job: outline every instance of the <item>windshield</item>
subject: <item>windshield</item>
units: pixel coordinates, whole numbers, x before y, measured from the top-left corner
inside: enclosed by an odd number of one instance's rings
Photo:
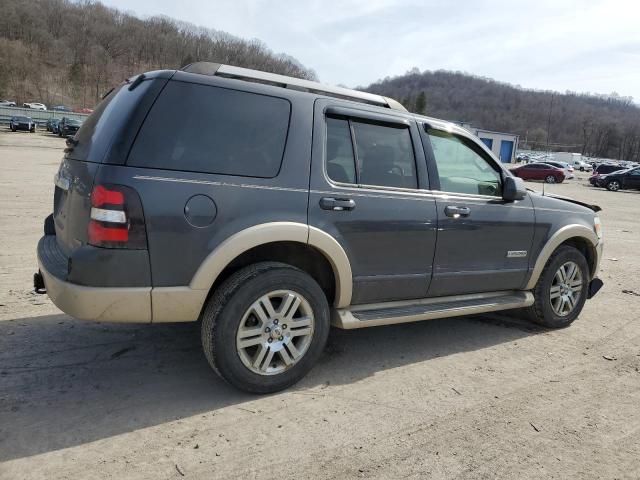
[[[27,122],[31,121],[31,118],[22,116],[18,116],[20,117],[16,117],[16,120],[22,122]]]
[[[75,126],[79,126],[82,124],[78,121],[76,120],[68,120],[67,123],[67,125]]]

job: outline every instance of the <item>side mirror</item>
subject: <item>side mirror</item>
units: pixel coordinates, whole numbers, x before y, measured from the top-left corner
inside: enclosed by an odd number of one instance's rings
[[[517,200],[521,200],[525,198],[526,194],[526,188],[523,180],[518,177],[514,177],[509,175],[504,178],[503,192],[502,196],[503,200],[511,202]]]

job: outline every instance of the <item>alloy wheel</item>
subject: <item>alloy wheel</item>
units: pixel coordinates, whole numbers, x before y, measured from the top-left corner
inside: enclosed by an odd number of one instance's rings
[[[620,186],[618,181],[614,180],[610,182],[609,182],[607,186],[607,188],[611,191],[615,191],[619,190]]]
[[[546,177],[546,182],[549,183],[555,183],[556,181],[555,177],[552,175],[550,175]]]
[[[297,364],[302,358],[310,346],[314,331],[314,318],[313,311],[308,301],[299,293],[289,290],[276,290],[261,296],[245,312],[239,326],[236,336],[236,346],[239,357],[245,366],[253,372],[262,375],[272,375],[281,373]]]
[[[560,266],[554,276],[550,290],[550,296],[551,306],[555,314],[562,317],[569,315],[574,309],[578,303],[582,292],[583,276],[579,267],[574,261],[568,261]]]

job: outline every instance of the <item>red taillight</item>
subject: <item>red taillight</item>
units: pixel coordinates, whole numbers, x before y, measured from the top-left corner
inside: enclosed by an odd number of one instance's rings
[[[88,240],[90,244],[100,246],[106,243],[118,242],[127,242],[129,238],[127,226],[112,228],[103,226],[100,221],[91,220],[88,229]]]
[[[146,231],[141,203],[137,192],[132,188],[120,185],[107,185],[95,185],[91,194],[91,208],[90,221],[88,227],[88,243],[94,246],[111,248],[146,249]]]
[[[122,192],[114,190],[109,190],[101,185],[97,185],[93,190],[91,196],[91,201],[92,207],[101,207],[105,205],[115,205],[124,206],[124,196]]]

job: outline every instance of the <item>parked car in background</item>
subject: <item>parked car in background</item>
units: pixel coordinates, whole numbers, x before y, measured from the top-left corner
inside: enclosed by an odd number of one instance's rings
[[[72,112],[72,109],[66,106],[62,105],[59,105],[52,107],[51,110],[65,112]]]
[[[24,116],[15,116],[10,119],[9,127],[11,131],[15,132],[19,130],[28,131],[32,133],[36,131],[36,124],[32,118]]]
[[[625,170],[625,168],[619,165],[609,164],[600,164],[594,167],[593,175],[590,176],[588,180],[590,185],[597,186],[597,181],[601,176],[622,170]]]
[[[564,170],[546,163],[531,163],[510,170],[516,176],[525,180],[541,180],[547,183],[561,183],[565,178]]]
[[[32,102],[30,103],[23,103],[23,108],[29,108],[38,110],[42,110],[46,111],[48,109],[47,108],[44,104],[36,102]]]
[[[594,170],[594,174],[598,174],[603,175],[615,172],[616,171],[622,170],[626,169],[624,167],[617,164],[600,164],[596,166]]]
[[[0,107],[16,107],[16,102],[7,100],[0,100]]]
[[[517,160],[523,162],[528,162],[530,158],[531,157],[527,154],[521,153],[516,156],[516,158]]]
[[[572,164],[574,168],[579,170],[582,171],[592,171],[593,168],[591,164],[582,160],[574,160]]]
[[[47,121],[46,126],[46,130],[50,132],[54,132],[54,128],[58,123],[60,120],[60,118],[51,118]]]
[[[610,191],[617,191],[623,189],[640,189],[640,167],[635,167],[629,169],[623,170],[600,176],[597,180],[597,186],[606,188]]]
[[[80,108],[82,109],[77,109],[73,111],[77,113],[89,114],[93,113],[93,109],[87,108]]]
[[[565,178],[568,179],[573,179],[574,177],[574,167],[565,162],[555,161],[546,161],[543,163],[562,169],[565,173]]]
[[[64,117],[59,123],[57,132],[59,137],[64,137],[73,136],[77,132],[82,123],[77,120],[68,118],[69,117]]]

